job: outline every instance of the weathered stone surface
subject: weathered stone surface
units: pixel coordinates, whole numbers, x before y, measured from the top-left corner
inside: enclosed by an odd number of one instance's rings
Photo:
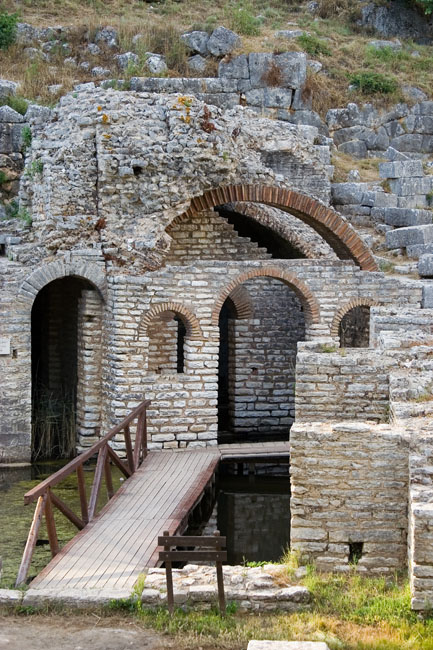
[[[109,26],[107,26],[102,28],[97,31],[94,38],[94,42],[98,44],[102,44],[111,49],[117,48],[118,42],[118,33],[116,29]]]
[[[146,55],[145,65],[148,69],[151,74],[156,74],[156,75],[165,73],[168,70],[165,58],[161,55],[148,52]]]
[[[6,105],[0,107],[0,123],[20,123],[25,122],[24,116],[19,113]]]
[[[421,256],[418,263],[418,271],[421,277],[433,277],[433,254],[427,254]]]
[[[398,39],[394,41],[386,40],[373,40],[368,43],[368,45],[376,49],[391,49],[395,51],[398,51],[402,49],[401,43]]]
[[[250,74],[249,71],[248,59],[246,55],[239,55],[241,56],[224,59],[219,63],[218,70],[218,75],[220,78],[239,79],[249,79]]]
[[[16,606],[20,604],[23,598],[24,594],[21,590],[4,589],[0,589],[0,605],[7,606]]]
[[[208,48],[209,34],[204,31],[196,31],[189,32],[181,35],[181,39],[192,51],[205,56],[209,53]]]
[[[427,244],[433,242],[433,225],[425,225],[421,226],[417,226],[401,228],[386,233],[386,246],[391,249],[404,247],[417,244]]]
[[[207,64],[207,60],[197,53],[196,55],[189,57],[187,61],[188,68],[194,72],[201,73],[205,71]]]
[[[17,94],[16,93],[18,88],[18,84],[15,82],[3,79],[0,79],[0,98],[5,98],[9,96]]]
[[[213,31],[207,42],[207,48],[210,53],[215,56],[225,56],[241,46],[241,40],[239,36],[232,31],[224,27],[220,26]]]
[[[127,53],[120,54],[115,56],[114,59],[117,65],[120,70],[126,70],[130,66],[136,66],[139,61],[138,55],[132,52],[125,52]]]
[[[413,226],[431,224],[433,215],[432,212],[425,210],[398,208],[387,207],[385,208],[373,208],[371,212],[372,216],[373,217],[384,221],[384,223],[397,228],[409,226]]]
[[[367,147],[364,141],[360,140],[353,140],[342,143],[337,149],[342,152],[350,155],[355,158],[362,159],[367,157]]]
[[[295,89],[303,86],[306,79],[306,54],[298,52],[289,52],[276,55],[268,53],[251,53],[248,58],[251,84],[252,88],[266,87],[270,85],[276,85]]]
[[[280,88],[261,88],[259,89],[254,89],[245,93],[246,100],[249,105],[256,106],[261,106],[281,108],[290,108],[292,100],[292,92],[290,89]]]
[[[422,161],[416,160],[405,161],[397,161],[382,163],[379,164],[379,174],[381,178],[387,178],[392,179],[408,177],[423,177],[424,175]]]
[[[433,25],[431,20],[427,20],[401,0],[398,0],[388,5],[379,5],[375,3],[370,3],[362,7],[361,25],[372,28],[377,32],[387,37],[398,36],[402,38],[410,38],[422,43],[429,43],[433,34]]]

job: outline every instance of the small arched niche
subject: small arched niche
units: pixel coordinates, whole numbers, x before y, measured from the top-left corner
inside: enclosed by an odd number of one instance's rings
[[[348,310],[341,319],[339,325],[338,334],[341,348],[362,348],[369,347],[370,331],[370,305],[357,305]]]
[[[187,336],[188,324],[184,316],[178,312],[168,309],[155,315],[149,323],[147,328],[148,344],[148,371],[160,374],[167,374],[171,375],[185,372],[185,340]]]

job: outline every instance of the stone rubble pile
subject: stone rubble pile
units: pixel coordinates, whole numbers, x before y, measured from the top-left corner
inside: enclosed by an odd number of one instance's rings
[[[265,611],[274,610],[295,611],[305,608],[310,601],[310,594],[306,588],[298,585],[282,586],[288,584],[287,569],[282,565],[267,564],[262,567],[224,566],[223,570],[226,602],[236,602],[241,611]],[[174,599],[177,606],[193,605],[204,609],[216,604],[217,597],[216,571],[214,566],[200,566],[191,564],[173,571]],[[146,607],[160,605],[166,602],[166,582],[165,569],[153,568],[148,570],[144,584],[141,600]],[[299,576],[305,575],[305,568],[297,569]]]

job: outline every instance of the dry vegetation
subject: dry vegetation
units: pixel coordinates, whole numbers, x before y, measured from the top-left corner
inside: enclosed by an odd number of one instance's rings
[[[183,76],[188,74],[186,63],[188,52],[177,36],[188,29],[202,29],[210,31],[216,26],[222,24],[242,34],[243,52],[303,50],[313,59],[323,63],[323,72],[309,73],[306,92],[312,94],[314,110],[323,116],[329,108],[346,105],[348,101],[364,102],[372,100],[377,105],[390,105],[404,99],[400,86],[394,93],[370,95],[348,89],[351,76],[361,71],[375,71],[397,80],[401,84],[416,85],[430,96],[432,85],[433,47],[406,43],[400,52],[374,50],[367,45],[372,36],[359,33],[356,22],[359,5],[348,0],[322,0],[318,18],[309,14],[303,2],[279,0],[272,1],[260,0],[192,0],[188,2],[162,1],[151,4],[141,1],[103,0],[4,0],[1,9],[19,13],[20,20],[42,27],[59,24],[74,26],[71,55],[79,61],[88,60],[91,65],[101,65],[111,68],[114,77],[120,76],[112,61],[113,53],[107,51],[99,57],[90,58],[81,45],[84,34],[93,36],[99,26],[110,25],[119,30],[121,51],[135,51],[139,56],[139,64],[130,68],[121,78],[147,74],[142,70],[146,52],[151,51],[166,55],[170,76]],[[22,82],[22,94],[31,99],[52,104],[75,84],[91,79],[90,73],[64,64],[62,55],[52,62],[30,62],[24,55],[21,48],[15,45],[0,53],[1,76]],[[304,38],[288,40],[274,37],[277,29],[293,29],[298,26],[308,33]],[[53,95],[47,91],[46,86],[63,83],[62,91]],[[215,75],[216,65],[213,60],[202,76]],[[144,35],[138,43],[132,44],[132,37],[138,33]],[[420,56],[412,56],[415,49]]]

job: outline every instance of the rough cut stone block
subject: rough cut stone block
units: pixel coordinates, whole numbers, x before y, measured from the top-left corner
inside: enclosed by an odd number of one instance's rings
[[[421,256],[418,263],[418,271],[420,276],[425,277],[433,277],[433,254],[427,254]]]
[[[222,78],[239,79],[249,79],[250,74],[249,72],[248,59],[246,55],[242,54],[242,55],[228,59],[224,59],[219,63],[218,70],[218,77]]]
[[[18,84],[15,82],[8,80],[0,79],[0,98],[5,98],[12,95],[15,95],[18,88]]]
[[[432,243],[433,241],[433,225],[425,225],[423,226],[416,226],[397,229],[386,233],[386,246],[390,249],[400,248],[412,245]]]
[[[19,590],[5,589],[0,589],[0,605],[16,605],[20,604],[25,593]]]
[[[249,64],[251,87],[253,88],[270,87],[270,82],[274,83],[277,81],[279,86],[291,88],[295,89],[303,86],[306,79],[306,54],[298,52],[288,52],[277,55],[273,55],[269,53],[251,53],[248,58]]]
[[[353,183],[348,182],[344,183],[335,183],[331,185],[331,189],[333,201],[336,204],[362,204],[364,195],[368,192],[369,188],[367,183]]]
[[[373,217],[379,216],[379,212],[385,224],[396,227],[396,228],[431,224],[433,213],[427,210],[410,209],[387,207],[385,208],[373,209],[372,212]]]
[[[0,122],[9,123],[20,123],[25,121],[24,116],[19,113],[6,105],[0,107]]]
[[[416,194],[421,195],[429,193],[433,187],[433,176],[427,176],[422,178],[418,177],[393,179],[389,181],[389,185],[393,193],[399,196],[408,196]]]
[[[432,309],[433,307],[433,283],[428,283],[430,284],[423,284],[422,306],[423,309]]]
[[[344,143],[339,146],[338,150],[342,152],[350,155],[358,159],[366,158],[368,152],[367,147],[364,141],[358,140],[353,140]]]
[[[406,177],[423,177],[424,175],[422,161],[418,160],[408,160],[406,161],[399,161],[387,162],[379,164],[379,174],[381,178],[390,179],[396,179]]]
[[[280,108],[290,108],[292,99],[292,90],[283,88],[257,88],[259,89],[254,89],[245,93],[247,104],[255,106],[262,106]]]

